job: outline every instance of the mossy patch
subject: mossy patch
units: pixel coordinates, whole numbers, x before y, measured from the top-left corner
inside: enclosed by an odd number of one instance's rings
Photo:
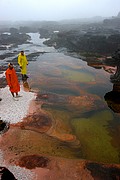
[[[91,73],[87,72],[89,73],[84,72],[81,70],[82,71],[68,70],[62,70],[62,71],[64,78],[65,78],[69,80],[80,82],[88,82],[95,81],[95,79],[94,77]]]

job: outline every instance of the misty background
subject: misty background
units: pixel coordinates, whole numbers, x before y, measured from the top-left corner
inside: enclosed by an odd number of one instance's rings
[[[27,21],[31,20],[35,21],[48,20],[55,20],[55,21],[67,19],[90,18],[96,16],[106,17],[110,17],[115,16],[118,14],[120,7],[120,1],[118,0],[43,0],[0,0],[0,21]]]

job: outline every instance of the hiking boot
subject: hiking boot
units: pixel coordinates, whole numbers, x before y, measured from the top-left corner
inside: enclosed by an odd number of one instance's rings
[[[22,97],[22,95],[16,95],[16,98]]]
[[[13,97],[14,102],[15,101],[17,101],[20,100],[15,97]]]
[[[26,78],[30,78],[26,75],[25,76]]]

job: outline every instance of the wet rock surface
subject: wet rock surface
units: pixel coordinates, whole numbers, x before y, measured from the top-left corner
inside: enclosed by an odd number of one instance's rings
[[[109,165],[94,163],[95,162],[91,162],[86,164],[86,168],[90,171],[91,171],[91,173],[93,177],[95,180],[97,179],[101,180],[105,180],[107,179],[112,180],[112,179],[116,180],[120,179],[120,169],[119,165],[118,167],[114,165],[112,166],[111,164],[109,167]]]
[[[0,134],[2,134],[6,132],[9,128],[9,123],[5,122],[1,120],[0,121]]]
[[[3,59],[11,57],[17,54],[16,52],[14,53],[10,52],[8,53],[7,53],[0,55],[0,60],[5,60]]]
[[[4,130],[5,126],[6,128],[6,123],[1,120],[0,121],[0,131]]]
[[[1,39],[0,43],[1,45],[5,45],[14,44],[14,46],[17,46],[18,44],[22,44],[26,42],[27,42],[27,40],[31,37],[26,34],[12,33],[10,34],[0,34],[0,39]]]
[[[13,174],[13,173],[9,171],[6,167],[1,167],[0,165],[0,179],[3,180],[9,180],[7,179],[12,180],[17,180]]]
[[[7,83],[6,84],[6,79],[4,78],[0,78],[0,88],[2,88],[6,87]]]

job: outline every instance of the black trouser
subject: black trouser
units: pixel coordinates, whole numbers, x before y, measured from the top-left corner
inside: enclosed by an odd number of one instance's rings
[[[26,81],[28,77],[26,74],[22,74],[22,81]]]

